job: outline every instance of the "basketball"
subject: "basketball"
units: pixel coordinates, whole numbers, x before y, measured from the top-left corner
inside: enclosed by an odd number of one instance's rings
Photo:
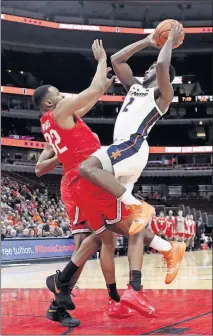
[[[156,28],[154,38],[159,47],[163,47],[165,43],[166,42],[170,31],[172,27],[172,24],[177,24],[178,22],[178,21],[170,19],[169,19],[162,21]],[[184,31],[181,37],[180,42],[180,43],[174,45],[172,49],[177,48],[180,46],[184,39],[185,33],[184,35]]]

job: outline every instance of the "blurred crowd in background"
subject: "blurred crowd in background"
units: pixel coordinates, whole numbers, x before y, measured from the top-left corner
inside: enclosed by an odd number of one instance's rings
[[[69,229],[69,219],[61,199],[56,196],[52,198],[49,197],[47,189],[42,190],[38,189],[33,190],[29,185],[23,185],[15,181],[11,180],[7,177],[1,179],[1,234],[2,238],[23,238],[46,237],[68,237],[72,235]]]

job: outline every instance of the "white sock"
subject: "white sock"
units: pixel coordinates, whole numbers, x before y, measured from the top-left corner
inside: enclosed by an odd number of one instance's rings
[[[162,251],[167,251],[171,250],[172,246],[171,246],[170,242],[167,241],[163,239],[158,236],[155,235],[152,241],[149,246],[154,249],[158,251],[164,252]]]
[[[134,197],[127,189],[122,196],[121,195],[120,199],[124,204],[129,205],[135,204],[137,205],[141,205],[141,202]]]

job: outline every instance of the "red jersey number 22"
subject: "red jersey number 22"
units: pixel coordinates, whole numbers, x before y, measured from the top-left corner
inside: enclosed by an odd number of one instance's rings
[[[66,146],[62,147],[60,145],[61,141],[61,137],[59,135],[55,130],[52,129],[48,132],[50,133],[44,133],[44,136],[45,140],[51,144],[56,154],[62,154],[69,149]]]

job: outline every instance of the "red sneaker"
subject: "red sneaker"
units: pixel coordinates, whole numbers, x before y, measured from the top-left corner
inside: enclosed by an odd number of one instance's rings
[[[141,315],[150,318],[154,318],[159,316],[156,312],[155,308],[150,305],[147,299],[146,294],[143,290],[142,286],[140,291],[135,291],[128,283],[128,288],[124,293],[121,298],[121,302],[130,308],[135,310]]]
[[[108,307],[108,315],[110,318],[114,318],[121,319],[132,317],[134,314],[132,310],[131,309],[120,302],[115,302],[114,300],[110,299],[109,298]]]

